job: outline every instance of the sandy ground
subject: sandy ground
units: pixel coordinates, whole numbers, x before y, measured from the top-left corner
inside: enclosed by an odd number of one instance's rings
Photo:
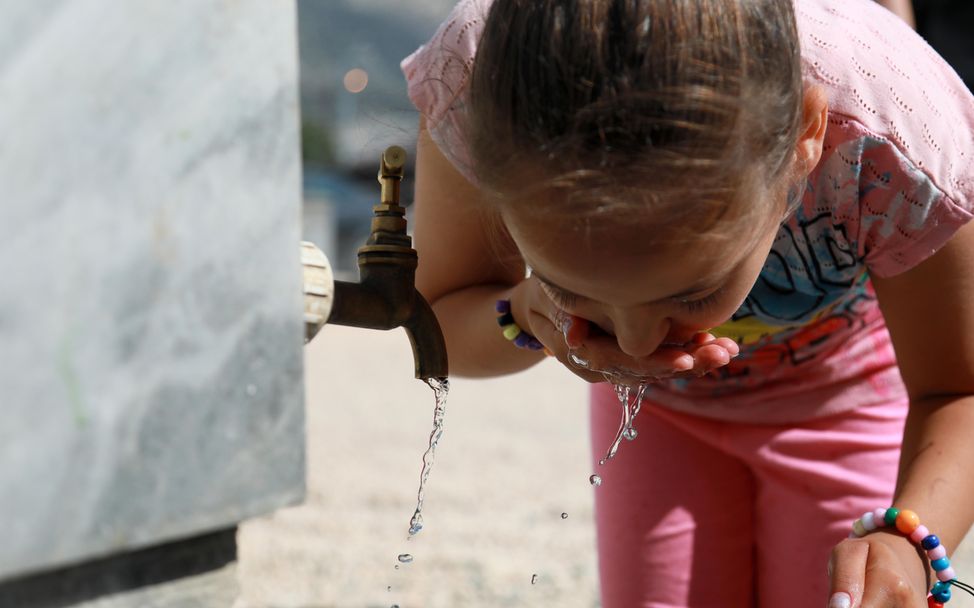
[[[408,521],[414,509],[422,456],[431,428],[434,395],[426,385],[412,378],[412,356],[405,333],[326,327],[307,349],[308,491],[306,503],[240,526],[238,570],[244,607],[343,608],[539,607],[586,608],[598,606],[594,550],[585,385],[552,361],[514,377],[491,380],[453,380],[442,439],[426,494],[424,531],[407,542]],[[968,540],[954,557],[959,572],[974,580],[974,541]],[[955,592],[952,608],[974,607],[974,599]],[[414,561],[396,568],[399,553],[412,553]]]
[[[427,489],[424,510],[425,530],[407,542],[408,522],[415,506],[421,462],[432,424],[433,391],[412,377],[412,355],[405,333],[328,327],[306,348],[308,437],[308,493],[306,503],[242,525],[239,536],[239,571],[244,605],[266,607],[462,607],[597,607],[594,549],[585,384],[551,361],[519,376],[485,381],[453,379],[446,413],[445,428]],[[395,570],[399,553],[412,553],[414,561]]]

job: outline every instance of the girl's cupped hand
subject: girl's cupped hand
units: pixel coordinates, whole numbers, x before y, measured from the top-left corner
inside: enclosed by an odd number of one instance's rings
[[[737,343],[727,338],[717,338],[708,332],[698,332],[689,342],[682,344],[665,344],[645,357],[633,357],[622,351],[613,336],[603,331],[589,321],[560,310],[543,291],[536,278],[531,277],[521,282],[515,289],[511,297],[515,320],[520,326],[540,340],[553,355],[574,373],[589,382],[603,382],[607,380],[633,385],[680,377],[699,377],[726,364],[740,352]]]

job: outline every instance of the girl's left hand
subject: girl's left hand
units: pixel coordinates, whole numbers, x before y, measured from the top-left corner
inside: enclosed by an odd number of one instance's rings
[[[906,538],[893,533],[878,531],[863,537],[844,540],[833,549],[828,568],[831,584],[827,608],[927,608],[928,572],[925,557],[921,556],[916,547]]]

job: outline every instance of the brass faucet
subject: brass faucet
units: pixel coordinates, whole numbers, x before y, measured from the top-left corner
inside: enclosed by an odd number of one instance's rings
[[[428,302],[415,288],[415,273],[418,261],[417,251],[411,247],[411,238],[406,232],[405,209],[399,203],[401,182],[404,177],[406,151],[398,146],[390,146],[381,156],[378,180],[381,186],[380,201],[373,209],[371,233],[364,246],[358,250],[359,282],[334,281],[334,291],[327,323],[332,324],[383,330],[405,327],[414,355],[416,377],[421,379],[444,378],[448,377],[448,363],[445,342],[437,320]],[[307,340],[310,340],[322,323],[311,323],[306,311]]]

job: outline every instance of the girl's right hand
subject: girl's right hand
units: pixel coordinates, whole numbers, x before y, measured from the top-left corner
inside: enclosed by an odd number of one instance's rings
[[[739,345],[727,338],[717,338],[707,332],[700,332],[687,344],[662,346],[646,357],[633,357],[620,350],[613,336],[592,331],[590,322],[559,310],[542,289],[538,279],[530,277],[517,284],[510,296],[515,322],[540,341],[571,371],[588,382],[603,382],[609,379],[625,384],[650,383],[677,377],[698,377],[726,364],[739,353]]]

